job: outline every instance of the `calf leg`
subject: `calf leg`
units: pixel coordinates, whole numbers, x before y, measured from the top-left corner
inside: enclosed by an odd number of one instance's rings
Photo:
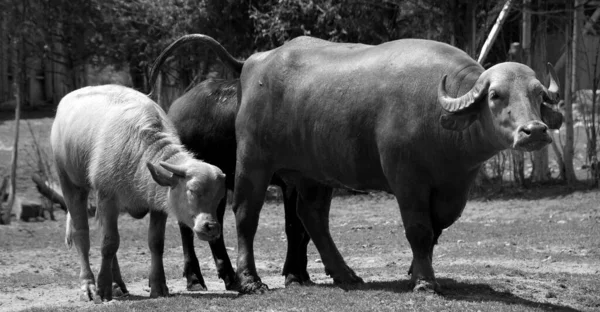
[[[326,273],[331,276],[336,284],[350,284],[363,283],[362,279],[356,275],[352,269],[348,267],[336,246],[331,236],[329,228],[329,214],[333,188],[315,184],[309,185],[308,183],[298,187],[299,197],[297,211],[300,218],[318,250],[324,265]]]
[[[78,252],[80,263],[80,272],[79,276],[81,284],[80,300],[84,301],[88,301],[92,300],[96,291],[95,280],[89,264],[89,251],[90,247],[89,230],[87,211],[88,191],[84,189],[80,188],[69,181],[65,174],[59,172],[59,176],[61,187],[68,212],[66,228],[67,228],[66,241],[68,245],[74,244]]]
[[[112,269],[113,279],[113,297],[116,298],[121,297],[125,297],[129,295],[129,293],[123,280],[121,274],[120,269],[117,258],[116,254],[113,259]]]
[[[285,212],[285,228],[287,239],[287,251],[286,258],[282,273],[285,277],[285,286],[295,285],[312,284],[310,277],[307,271],[307,248],[310,238],[296,212],[298,196],[297,190],[293,187],[282,185],[283,200]]]
[[[179,227],[181,236],[184,259],[184,268],[183,275],[186,279],[187,283],[187,290],[192,291],[202,291],[207,289],[202,275],[197,257],[194,248],[194,233],[188,226],[182,223],[179,223]]]
[[[101,252],[102,258],[100,270],[98,276],[96,297],[94,299],[95,302],[109,301],[112,300],[113,290],[113,265],[120,241],[118,230],[118,216],[119,210],[112,198],[108,197],[100,193],[98,195],[98,214],[102,228],[102,239]]]
[[[236,288],[242,293],[261,293],[268,290],[268,286],[262,282],[257,273],[255,265],[253,246],[254,237],[257,229],[260,211],[263,204],[265,195],[272,173],[266,170],[260,164],[252,163],[240,156],[250,156],[254,153],[249,153],[242,148],[245,145],[241,144],[238,147],[238,165],[236,171],[233,210],[235,214],[238,245],[237,270],[237,278],[238,284]]]
[[[150,297],[155,298],[161,296],[168,296],[169,292],[167,287],[163,263],[165,229],[167,217],[166,213],[159,211],[150,211],[150,221],[148,235],[148,242],[151,255],[151,265],[149,277]]]
[[[225,287],[228,290],[232,290],[237,286],[235,273],[225,247],[223,232],[223,227],[221,227],[221,234],[218,239],[210,242],[209,243],[218,273],[218,277],[224,281]],[[217,210],[217,217],[219,224],[223,225],[223,221],[227,202],[227,197],[225,196],[220,203]]]

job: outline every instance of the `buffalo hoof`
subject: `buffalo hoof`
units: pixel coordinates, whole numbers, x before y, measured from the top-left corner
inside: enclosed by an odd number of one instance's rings
[[[116,283],[113,283],[112,288],[112,294],[113,298],[118,298],[125,297],[129,296],[129,293],[124,284],[120,285]]]
[[[86,302],[93,301],[96,293],[96,287],[93,281],[85,281],[81,287],[80,290],[80,300]]]
[[[204,285],[198,282],[193,282],[188,284],[186,288],[188,291],[206,291],[207,289],[208,288]]]
[[[193,270],[186,268],[184,271],[183,276],[186,277],[187,282],[186,289],[189,291],[206,291],[207,289],[205,282],[199,270],[199,268],[197,264],[196,263],[197,270]],[[191,267],[193,266],[191,265],[185,265]]]
[[[437,293],[440,293],[440,286],[435,280],[431,281],[423,279],[419,279],[415,281],[411,281],[409,285],[413,290],[415,292]]]
[[[309,276],[308,273],[294,274],[290,273],[286,275],[285,282],[285,286],[286,288],[290,287],[301,286],[310,286],[315,284],[311,281]]]
[[[334,284],[341,285],[363,284],[364,283],[363,279],[358,276],[350,267],[346,266],[345,265],[342,271],[343,272],[337,274],[337,276],[332,276],[333,278]]]
[[[169,291],[167,286],[166,283],[158,283],[151,286],[150,297],[151,298],[164,297],[168,297],[169,295]]]
[[[242,294],[263,294],[267,291],[269,290],[268,286],[259,280],[251,283],[247,283],[241,284],[235,290]]]

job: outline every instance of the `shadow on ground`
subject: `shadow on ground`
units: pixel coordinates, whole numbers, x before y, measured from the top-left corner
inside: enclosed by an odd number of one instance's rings
[[[447,300],[465,301],[474,302],[481,302],[492,301],[512,305],[535,308],[540,308],[544,310],[563,311],[581,311],[576,309],[566,306],[529,300],[513,294],[508,291],[499,291],[486,284],[475,283],[476,284],[457,281],[453,279],[443,278],[438,278],[437,280],[441,288],[441,292],[440,296]],[[397,293],[404,293],[413,292],[409,285],[409,280],[403,280],[399,281],[366,282],[365,284],[353,285],[344,289],[349,292],[358,290],[375,291],[385,291]],[[328,284],[317,284],[316,287],[325,287],[327,288],[338,287],[338,285]]]

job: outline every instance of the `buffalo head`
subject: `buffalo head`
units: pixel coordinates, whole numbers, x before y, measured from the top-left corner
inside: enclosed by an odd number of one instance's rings
[[[494,144],[507,148],[530,151],[539,149],[553,141],[547,129],[559,129],[562,123],[562,115],[549,106],[557,103],[559,86],[554,70],[549,63],[547,67],[550,77],[548,85],[544,86],[536,77],[534,70],[520,63],[505,62],[494,66],[483,72],[470,91],[458,98],[453,98],[446,93],[446,76],[443,77],[438,89],[438,101],[445,112],[440,119],[441,125],[446,129],[458,131],[463,130],[476,120],[479,119],[486,134]]]
[[[217,221],[216,212],[219,203],[225,195],[225,176],[219,168],[198,160],[193,159],[179,165],[175,165],[161,161],[159,166],[148,162],[147,166],[153,178],[159,185],[169,187],[167,202],[169,207],[176,216],[179,221],[184,223],[193,230],[200,239],[210,241],[218,238],[221,234],[221,224]]]

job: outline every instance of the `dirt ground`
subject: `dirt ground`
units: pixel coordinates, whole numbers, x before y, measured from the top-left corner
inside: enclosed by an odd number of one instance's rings
[[[600,306],[600,194],[596,191],[567,191],[555,186],[555,190],[504,197],[500,199],[470,201],[459,221],[444,232],[434,253],[434,268],[443,290],[442,304],[464,301],[475,302],[485,311],[488,301],[505,304],[515,310],[527,309],[599,311]],[[30,308],[61,309],[91,308],[92,303],[78,301],[79,265],[75,249],[68,250],[64,244],[64,212],[56,211],[57,221],[31,222],[16,221],[7,226],[0,226],[0,311],[17,311]],[[405,287],[408,279],[406,273],[412,256],[404,234],[396,201],[386,193],[334,198],[331,214],[331,231],[335,242],[348,263],[367,283],[390,282]],[[256,261],[259,274],[271,289],[282,288],[284,280],[280,273],[284,262],[286,244],[282,204],[274,201],[266,204],[263,209],[255,244]],[[147,280],[150,258],[146,241],[148,219],[137,220],[123,215],[119,222],[121,243],[118,255],[124,279],[131,293],[130,300],[146,299],[149,295]],[[167,227],[164,261],[170,294],[186,294],[179,234],[174,218],[170,218]],[[226,291],[217,276],[208,244],[196,241],[196,250],[209,291],[199,296],[218,294],[222,297],[237,297],[236,293]],[[331,279],[325,275],[318,253],[311,242],[309,249],[309,273],[316,284],[331,284]],[[233,213],[228,209],[225,219],[224,234],[229,254],[234,263],[237,253]],[[26,167],[31,160],[22,159],[18,190],[25,196],[36,197],[35,189],[27,176],[32,171]],[[96,273],[100,262],[98,226],[92,221],[91,230],[92,240],[91,257],[92,268]],[[51,118],[42,116],[31,119],[42,140],[47,140]],[[0,144],[8,145],[12,124],[0,119]],[[0,162],[11,158],[8,152],[0,151]],[[31,139],[26,128],[21,128],[25,138]],[[372,298],[374,310],[378,301]]]

